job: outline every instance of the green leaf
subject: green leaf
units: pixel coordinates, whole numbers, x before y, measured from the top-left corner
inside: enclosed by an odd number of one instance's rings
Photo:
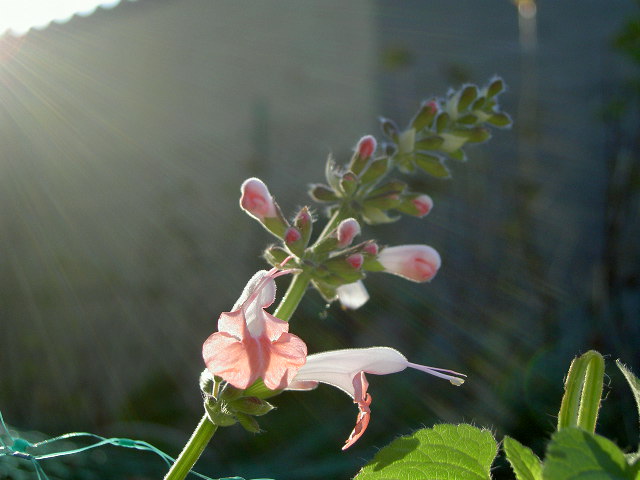
[[[623,453],[613,442],[599,435],[574,427],[569,427],[555,433],[547,449],[543,471],[543,480],[633,480],[635,475],[632,468],[628,464]]]
[[[442,424],[429,429],[422,429],[412,435],[398,438],[377,453],[371,462],[361,470],[354,480],[469,480],[490,479],[490,467],[497,453],[497,444],[490,431],[482,430],[467,424],[456,425]]]
[[[505,436],[503,446],[506,456],[516,476],[517,480],[542,480],[542,465],[538,457],[534,454],[532,450],[510,437]]]
[[[616,360],[616,364],[625,377],[631,389],[635,399],[638,410],[639,418],[640,416],[640,379],[633,374],[625,365],[620,362],[620,360]]]

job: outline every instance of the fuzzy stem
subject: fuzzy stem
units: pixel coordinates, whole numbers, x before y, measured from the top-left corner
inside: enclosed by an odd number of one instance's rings
[[[163,480],[183,480],[191,470],[216,431],[218,426],[213,424],[205,413],[185,446],[167,474]]]

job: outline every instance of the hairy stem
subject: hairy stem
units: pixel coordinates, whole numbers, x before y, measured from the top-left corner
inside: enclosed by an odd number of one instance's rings
[[[183,480],[191,470],[218,428],[218,426],[213,424],[205,413],[178,457],[163,480]]]

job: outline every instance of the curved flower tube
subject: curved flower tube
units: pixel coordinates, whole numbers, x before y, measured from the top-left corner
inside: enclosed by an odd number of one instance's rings
[[[236,388],[245,389],[261,377],[268,388],[273,390],[285,388],[292,380],[299,369],[305,362],[307,351],[305,343],[298,337],[288,332],[289,324],[275,317],[264,310],[274,302],[276,293],[275,278],[293,271],[274,269],[267,271],[261,270],[251,278],[231,312],[223,312],[218,319],[218,331],[209,336],[203,345],[203,357],[208,370],[215,376],[219,376]]]
[[[372,347],[368,348],[338,350],[309,355],[305,365],[300,369],[287,388],[289,390],[309,390],[315,388],[319,382],[328,384],[340,389],[352,397],[359,409],[355,427],[341,450],[347,449],[361,437],[369,424],[370,414],[371,395],[367,392],[368,384],[365,373],[383,375],[399,372],[409,367],[447,380],[454,385],[459,386],[463,384],[465,375],[449,370],[425,366],[409,362],[403,354],[396,350],[388,347]]]

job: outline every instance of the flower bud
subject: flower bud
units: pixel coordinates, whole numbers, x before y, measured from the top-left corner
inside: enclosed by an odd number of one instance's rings
[[[403,246],[388,247],[383,249],[378,255],[377,261],[384,267],[386,272],[394,274],[415,282],[421,282],[430,281],[436,274],[441,264],[441,258],[437,251],[431,247],[426,245],[401,245]]]
[[[348,197],[352,195],[357,189],[358,185],[358,179],[356,175],[351,171],[347,171],[342,177],[340,181],[340,188],[344,195]]]
[[[365,304],[370,298],[368,293],[362,281],[358,281],[353,283],[343,285],[337,288],[337,292],[338,298],[344,310],[345,309],[349,309],[354,310],[359,308]]]
[[[356,150],[359,156],[365,158],[369,158],[374,154],[377,147],[377,142],[375,138],[370,135],[362,137],[358,143]]]
[[[306,247],[309,241],[312,232],[313,224],[313,220],[308,207],[304,206],[298,213],[295,218],[293,222],[294,226],[299,230],[302,235],[302,239],[305,247]]]
[[[351,255],[346,258],[347,263],[349,263],[354,269],[358,270],[362,267],[364,260],[364,258],[362,254],[357,253]]]
[[[389,171],[392,166],[392,164],[389,157],[383,157],[372,161],[367,167],[361,175],[360,178],[361,183],[365,185],[370,184],[374,184],[380,179]]]
[[[260,221],[263,221],[265,218],[277,216],[275,203],[266,185],[259,179],[254,177],[244,181],[241,187],[241,191],[242,195],[240,201],[240,207],[249,214]]]
[[[361,233],[360,226],[358,222],[353,218],[349,218],[342,221],[338,226],[336,232],[338,243],[337,245],[340,249],[350,245],[353,241],[354,237]]]
[[[288,226],[288,224],[282,215],[279,208],[270,193],[266,185],[259,179],[254,177],[244,181],[241,187],[240,207],[250,215],[262,223],[265,228],[275,235],[281,238]]]
[[[363,247],[363,252],[370,255],[377,256],[379,249],[378,245],[374,242],[370,242]]]
[[[285,244],[290,251],[297,256],[299,256],[303,253],[305,246],[303,240],[302,235],[299,230],[295,227],[289,227],[285,232],[284,236],[284,240]]]
[[[388,137],[397,142],[398,138],[399,132],[398,126],[391,120],[383,117],[379,117],[380,126],[382,130]]]
[[[416,131],[420,131],[426,128],[430,127],[433,120],[438,112],[438,105],[435,100],[431,100],[423,102],[421,106],[413,120],[412,119],[411,125]]]
[[[418,217],[424,217],[431,211],[433,204],[432,198],[425,194],[410,194],[405,197],[400,205],[396,209],[404,213]]]

